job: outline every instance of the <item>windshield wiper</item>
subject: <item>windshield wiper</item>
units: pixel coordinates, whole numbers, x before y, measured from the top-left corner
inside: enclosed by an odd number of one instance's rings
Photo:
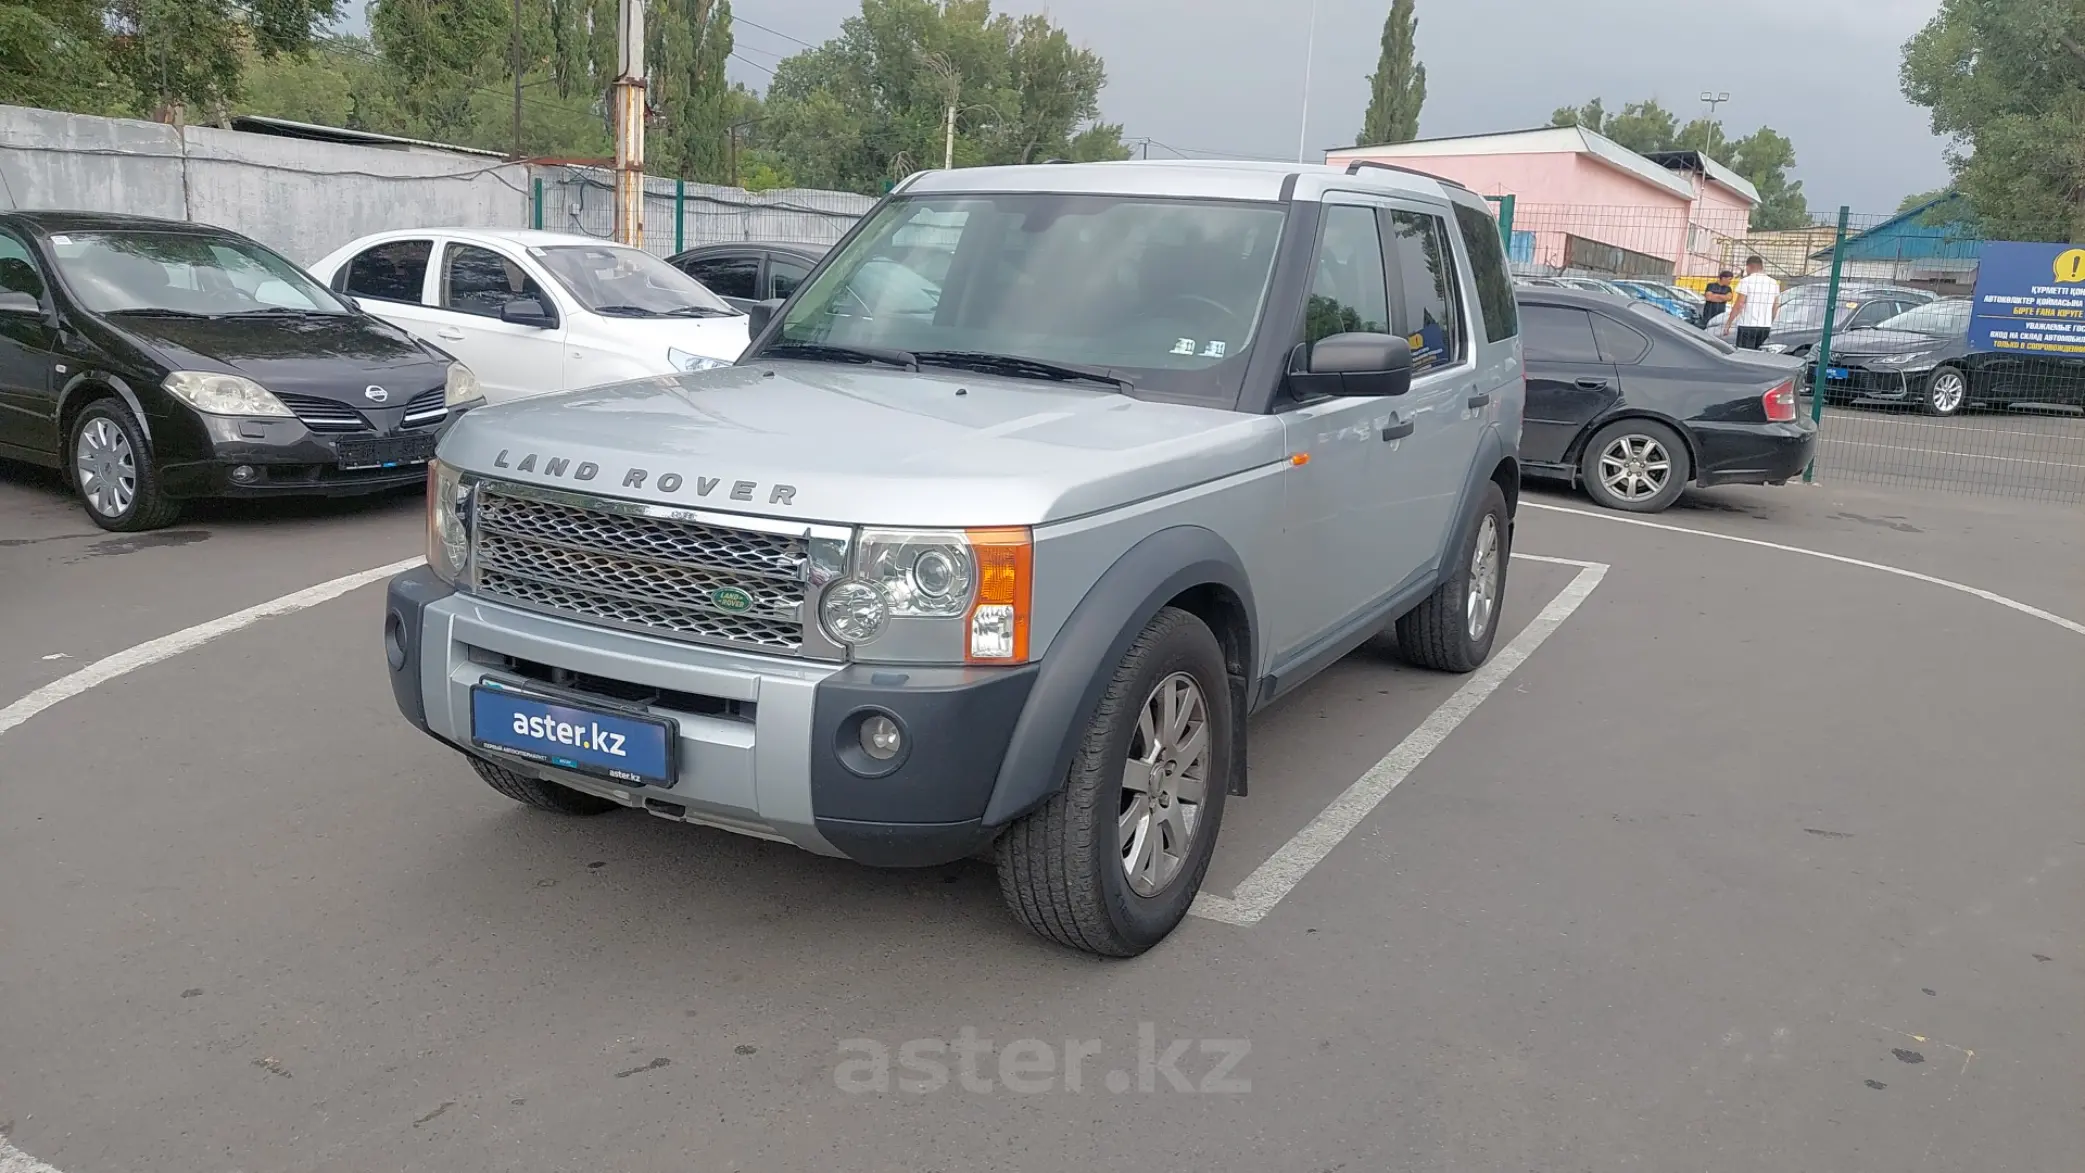
[[[264,307],[251,310],[228,312],[217,316],[223,318],[231,318],[331,316],[339,316],[336,312],[313,308],[277,307]]]
[[[660,312],[643,306],[621,304],[592,307],[594,313],[606,316],[627,317],[651,317],[660,316]]]
[[[1134,390],[1134,382],[1104,368],[1052,362],[1010,355],[964,351],[922,351],[915,356],[921,364],[1007,375],[1018,378],[1038,378],[1059,381],[1086,381],[1112,385],[1125,392]]]
[[[865,364],[878,363],[915,371],[919,368],[920,359],[910,352],[892,348],[870,347],[784,340],[769,345],[757,357],[798,358],[814,361],[833,361]]]
[[[719,309],[701,306],[687,306],[660,312],[659,317],[707,318],[739,316],[737,311],[729,309]]]
[[[123,309],[104,311],[107,315],[144,316],[207,320],[215,319],[217,315],[177,309],[152,307],[133,307]]]

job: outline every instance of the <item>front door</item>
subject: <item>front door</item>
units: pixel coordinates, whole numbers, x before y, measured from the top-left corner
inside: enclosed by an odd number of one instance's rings
[[[1530,461],[1553,464],[1565,462],[1571,444],[1588,423],[1606,413],[1621,399],[1621,384],[1616,365],[1604,360],[1590,314],[1582,309],[1565,306],[1529,305],[1522,308],[1522,327],[1528,387],[1523,430],[1523,456]]]
[[[564,389],[566,324],[562,321],[547,327],[501,321],[501,312],[508,303],[525,299],[556,315],[557,303],[517,259],[478,245],[449,241],[442,245],[433,317],[435,344],[452,353],[476,374],[490,401],[496,403]]]
[[[25,240],[0,231],[0,294],[8,303],[0,306],[0,451],[12,450],[15,455],[40,458],[58,455],[61,442],[57,434],[54,373],[58,358],[57,332],[51,320],[52,301],[41,267]]]

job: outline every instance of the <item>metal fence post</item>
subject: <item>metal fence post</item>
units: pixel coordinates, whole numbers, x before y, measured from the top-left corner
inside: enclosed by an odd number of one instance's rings
[[[1510,258],[1512,252],[1514,219],[1516,204],[1516,196],[1512,194],[1505,194],[1498,199],[1499,217],[1499,224],[1502,240],[1502,245]]]
[[[674,241],[673,250],[676,255],[684,250],[684,228],[685,180],[677,178],[675,182],[674,209]]]
[[[1812,386],[1812,421],[1821,427],[1836,316],[1839,303],[1839,292],[1844,263],[1844,252],[1850,217],[1850,206],[1842,205],[1839,213],[1826,301],[1822,317],[1822,330],[1816,353]],[[1815,453],[1803,472],[1805,484],[1814,483]]]
[[[542,230],[544,222],[544,184],[543,179],[539,176],[533,179],[531,208],[532,216],[532,227],[537,230]]]

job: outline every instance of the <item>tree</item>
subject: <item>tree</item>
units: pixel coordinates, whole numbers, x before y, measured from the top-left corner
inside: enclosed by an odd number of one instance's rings
[[[712,182],[727,182],[730,168],[728,135],[736,109],[725,68],[733,43],[730,0],[666,0],[653,4],[647,27],[649,84],[646,99],[655,109],[659,124],[647,137],[647,171]]]
[[[113,113],[123,99],[108,63],[108,37],[104,22],[104,5],[94,0],[0,0],[0,104],[64,109],[84,113]]]
[[[479,92],[511,71],[506,65],[513,23],[509,0],[373,0],[368,12],[372,37],[388,69],[389,89],[413,125],[412,133],[441,141],[457,141],[472,124]]]
[[[786,161],[793,178],[803,185],[874,193],[913,170],[940,166],[946,153],[960,166],[1059,158],[1125,158],[1119,126],[1098,123],[1098,94],[1105,84],[1105,66],[1091,51],[1078,48],[1044,17],[994,15],[987,0],[862,0],[861,11],[843,22],[840,36],[780,62],[768,91],[760,141]]]
[[[1638,154],[1678,149],[1698,151],[1727,165],[1758,188],[1762,202],[1752,213],[1751,226],[1754,231],[1774,231],[1805,227],[1811,221],[1801,183],[1788,177],[1796,162],[1793,142],[1769,127],[1762,127],[1744,139],[1730,140],[1719,120],[1704,117],[1681,126],[1677,118],[1654,99],[1629,104],[1617,113],[1608,113],[1602,100],[1596,97],[1581,107],[1561,107],[1552,113],[1552,126],[1579,126],[1602,134]]]
[[[1900,78],[1904,93],[1914,103],[1931,109],[1933,130],[1952,139],[1947,162],[1984,232],[1998,238],[2085,243],[2085,148],[2078,129],[2085,124],[2085,3],[2005,0],[1942,0],[1939,13],[1906,44]]]
[[[1356,146],[1409,142],[1418,137],[1420,116],[1427,94],[1425,65],[1416,62],[1416,20],[1414,0],[1394,0],[1384,25],[1377,71],[1370,78],[1371,95]]]
[[[1896,210],[1899,215],[1935,202],[1951,194],[1953,188],[1941,188],[1929,191],[1919,192],[1908,195],[1901,201]]]
[[[307,50],[317,32],[337,15],[338,0],[108,0],[101,17],[112,38],[109,59],[134,108],[171,121],[182,121],[190,109],[219,122],[239,96],[247,52],[266,58]]]

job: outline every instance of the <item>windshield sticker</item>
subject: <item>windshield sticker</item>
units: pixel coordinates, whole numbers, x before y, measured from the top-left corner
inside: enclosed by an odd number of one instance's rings
[[[1189,338],[1180,338],[1170,352],[1175,355],[1192,356],[1196,353],[1197,347],[1196,340]]]
[[[1218,340],[1211,340],[1202,351],[1200,357],[1218,359],[1225,357],[1227,348],[1225,342]]]
[[[53,235],[50,238],[52,244],[58,246],[69,246],[72,242],[68,236],[64,235]]]

